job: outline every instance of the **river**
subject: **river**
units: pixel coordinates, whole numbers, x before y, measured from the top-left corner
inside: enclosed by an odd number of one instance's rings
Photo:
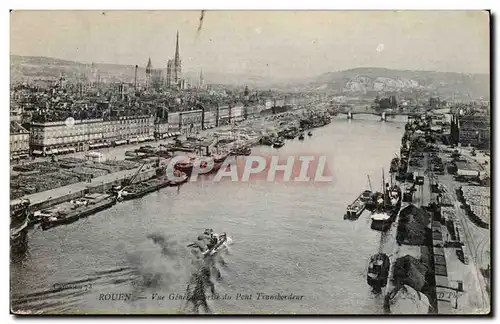
[[[137,200],[122,202],[109,209],[72,224],[43,231],[37,228],[29,232],[29,249],[23,262],[11,265],[11,304],[14,311],[53,313],[115,314],[146,313],[177,313],[183,301],[171,299],[174,294],[184,295],[188,276],[184,257],[187,244],[206,228],[227,232],[233,240],[229,254],[224,257],[227,265],[219,267],[224,279],[216,282],[216,292],[224,298],[208,301],[213,312],[225,313],[378,314],[383,313],[383,298],[373,294],[366,282],[366,270],[369,257],[378,251],[380,233],[371,230],[367,211],[356,221],[343,220],[346,206],[368,187],[367,174],[375,190],[381,187],[381,167],[388,171],[390,161],[399,148],[404,128],[403,120],[382,122],[369,115],[346,121],[345,116],[333,120],[329,126],[313,130],[313,136],[302,141],[292,140],[278,150],[267,147],[255,147],[253,151],[278,152],[281,156],[310,151],[329,156],[334,180],[327,185],[317,186],[310,184],[278,184],[266,182],[212,182],[208,180],[185,184],[180,189],[166,188]],[[130,293],[147,299],[119,300],[102,300],[111,294]],[[294,300],[266,300],[259,294],[304,296]],[[169,253],[164,251],[147,236],[152,234],[165,238]],[[152,299],[153,293],[164,296],[164,300]]]

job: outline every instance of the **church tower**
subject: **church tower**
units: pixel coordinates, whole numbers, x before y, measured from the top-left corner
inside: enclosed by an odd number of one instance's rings
[[[149,58],[146,68],[146,88],[147,88],[151,87],[152,83],[152,72],[153,68],[151,60],[151,58]]]
[[[199,88],[202,89],[204,88],[204,82],[203,73],[203,69],[200,70],[199,83]]]
[[[176,41],[176,46],[174,60],[174,82],[177,86],[178,85],[181,77],[181,63],[179,51],[179,33],[177,30]]]

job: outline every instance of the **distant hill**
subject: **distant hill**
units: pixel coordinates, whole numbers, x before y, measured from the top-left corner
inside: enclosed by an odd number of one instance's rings
[[[419,96],[438,95],[444,98],[469,99],[490,98],[490,82],[488,74],[467,74],[444,72],[399,70],[367,67],[351,69],[337,72],[330,72],[289,86],[303,89],[338,93],[340,95],[351,95],[372,97],[378,94],[391,94],[396,93],[411,96]]]
[[[322,92],[335,93],[341,95],[372,98],[378,95],[396,94],[405,96],[422,97],[433,95],[445,98],[466,99],[490,99],[490,82],[488,74],[466,74],[442,72],[398,70],[381,68],[364,67],[335,72],[330,72],[311,78],[287,83],[262,77],[243,74],[232,74],[204,72],[204,80],[209,83],[240,86],[245,85],[255,88],[266,88],[271,87],[275,89]],[[100,77],[111,82],[116,81],[133,82],[135,70],[134,65],[126,65],[97,63],[93,65],[77,62],[45,57],[36,57],[11,55],[11,82],[24,81],[31,79],[56,79],[63,72],[68,80],[81,80],[91,73],[92,68],[99,70]],[[183,73],[183,77],[191,79],[193,84],[197,84],[199,77],[199,71],[188,71]],[[144,80],[145,74],[145,67],[138,67],[138,81]]]
[[[84,79],[88,75],[92,75],[92,68],[97,69],[101,78],[111,82],[117,81],[130,82],[134,82],[135,67],[132,65],[107,64],[101,63],[89,64],[46,57],[38,57],[11,55],[11,82],[25,81],[36,79],[49,80],[58,78],[63,72],[67,80],[75,81]],[[204,71],[204,78],[205,82],[217,84],[240,85],[246,85],[256,87],[269,85],[269,81],[263,77],[241,74],[230,74],[207,72]],[[187,79],[191,79],[193,84],[197,84],[199,80],[199,71],[185,71],[182,76]],[[145,76],[145,67],[138,67],[138,81],[144,80]]]

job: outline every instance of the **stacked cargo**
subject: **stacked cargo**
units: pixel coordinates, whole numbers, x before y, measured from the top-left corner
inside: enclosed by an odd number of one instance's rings
[[[83,179],[90,179],[102,176],[108,174],[107,170],[103,170],[92,168],[85,166],[79,166],[79,167],[71,169],[70,171],[78,176]]]
[[[490,203],[491,199],[490,194],[490,187],[472,186],[462,186],[458,191],[459,198],[463,204],[464,208],[471,220],[479,226],[485,228],[489,228],[491,210],[490,207]]]

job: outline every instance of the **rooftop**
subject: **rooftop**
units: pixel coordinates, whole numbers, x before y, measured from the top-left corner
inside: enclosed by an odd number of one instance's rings
[[[25,133],[29,133],[28,131],[17,122],[13,121],[11,121],[10,124],[10,134],[16,134]]]

